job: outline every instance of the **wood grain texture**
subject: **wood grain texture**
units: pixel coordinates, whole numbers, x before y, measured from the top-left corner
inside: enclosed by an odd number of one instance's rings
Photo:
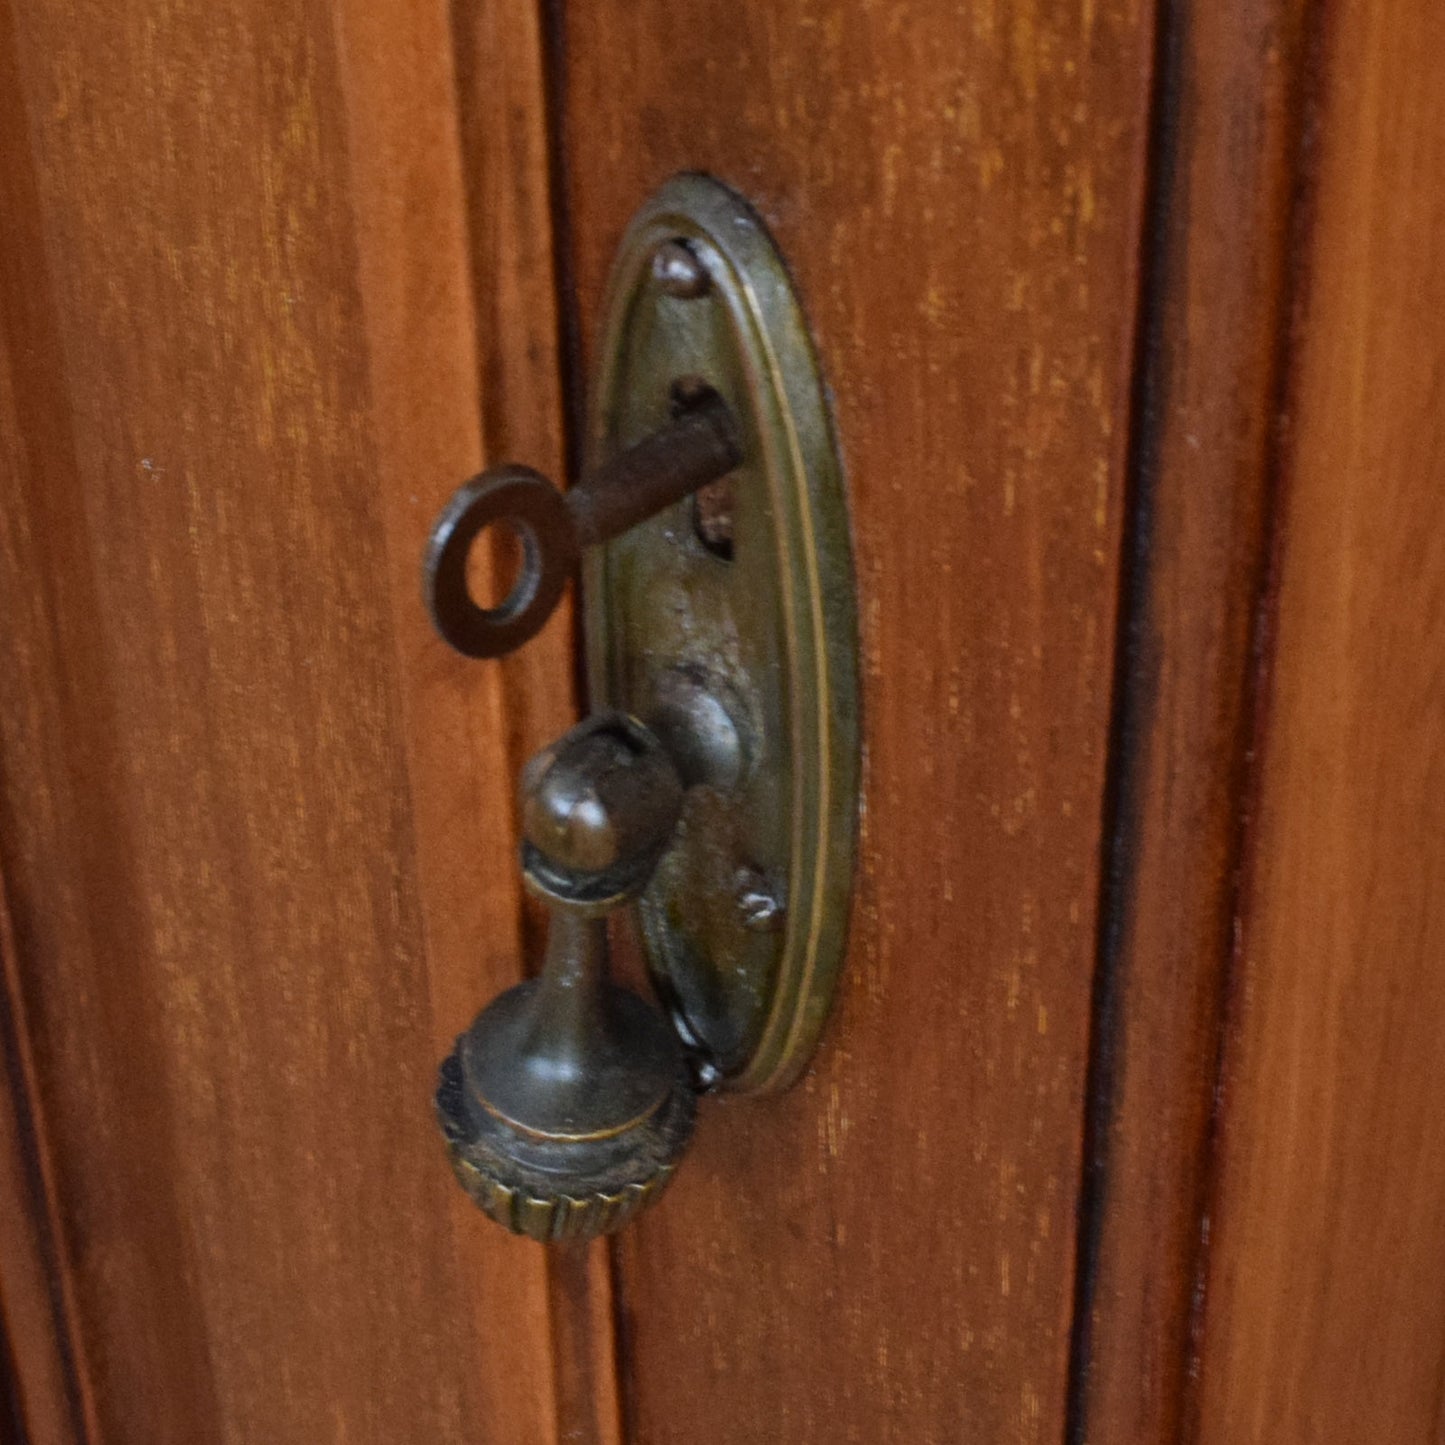
[[[490,461],[521,460],[563,484],[567,477],[569,453],[559,292],[562,285],[553,219],[556,158],[539,6],[499,3],[453,6],[459,113],[479,360],[480,406],[485,450]],[[605,1241],[584,1248],[547,1251],[552,1319],[552,1354],[559,1438],[577,1445],[615,1445],[621,1438],[610,1260]],[[509,801],[517,828],[515,779],[528,756],[570,726],[577,714],[574,615],[566,600],[539,637],[495,666],[505,695]],[[542,959],[546,909],[524,898],[523,954],[534,968]]]
[[[1290,0],[1240,6],[1172,5],[1162,12],[1140,366],[1114,758],[1114,821],[1097,998],[1097,1038],[1079,1347],[1077,1441],[1175,1443],[1183,1429],[1223,1008],[1234,944],[1233,919],[1241,840],[1240,800],[1254,716],[1255,621],[1264,581],[1274,492],[1275,426],[1289,312],[1305,60],[1301,6]]]
[[[542,1256],[480,1225],[448,1178],[428,1107],[436,1054],[486,995],[518,974],[518,899],[506,831],[510,779],[498,676],[453,663],[421,625],[415,562],[431,507],[478,462],[477,368],[450,30],[443,6],[179,4],[130,13],[99,4],[5,9],[5,184],[29,190],[29,204],[8,207],[0,270],[0,339],[19,424],[1,500],[0,834],[40,1100],[45,1112],[98,1437],[110,1442],[550,1440],[558,1429]]]
[[[18,1396],[18,1388],[8,1348],[8,1342],[0,1334],[0,1445],[25,1445],[25,1436],[21,1405]]]
[[[76,1311],[42,1103],[39,1094],[21,969],[3,877],[0,873],[0,1128],[0,1343],[6,1437],[22,1445],[84,1445],[95,1436],[94,1409],[84,1357],[75,1335]],[[0,287],[0,474],[8,485],[26,466],[21,401],[26,379],[16,374],[6,337],[13,331],[17,305],[46,325],[44,289],[17,293],[13,287]],[[0,9],[0,136],[17,145],[29,137],[19,85],[9,10]],[[33,216],[39,207],[31,168],[11,151],[0,160],[0,213],[12,218]],[[0,576],[6,575],[14,560],[0,527]],[[4,250],[20,246],[21,232],[11,229]],[[12,258],[4,273],[11,282],[17,277]]]
[[[1329,7],[1312,107],[1313,225],[1295,262],[1309,279],[1296,310],[1268,709],[1263,728],[1222,1103],[1220,1172],[1210,1213],[1211,1244],[1199,1358],[1197,1440],[1212,1445],[1289,1441],[1426,1445],[1445,1436],[1445,970],[1445,312],[1445,108],[1441,104],[1437,59],[1445,46],[1445,12],[1427,0],[1379,6],[1344,0]]]
[[[81,1445],[96,1438],[94,1408],[82,1353],[74,1333],[77,1315],[70,1264],[66,1256],[47,1133],[42,1115],[8,904],[0,891],[0,1139],[0,1321],[0,1437],[18,1445]],[[10,438],[19,434],[7,374],[0,377],[0,417]]]
[[[754,8],[605,1],[567,11],[565,131],[581,315],[593,322],[605,269],[630,210],[670,173],[701,168],[738,187],[758,205],[793,267],[832,387],[851,487],[865,653],[866,805],[851,958],[830,1036],[811,1075],[785,1099],[706,1106],[697,1143],[666,1202],[619,1243],[629,1426],[639,1444],[917,1440],[1058,1441],[1064,1417],[1083,1108],[1150,55],[1150,13],[1144,5],[801,5]]]

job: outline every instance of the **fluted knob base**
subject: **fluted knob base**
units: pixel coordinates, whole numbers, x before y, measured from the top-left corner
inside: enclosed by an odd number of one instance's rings
[[[681,1063],[652,1108],[622,1128],[596,1137],[557,1137],[518,1126],[489,1105],[467,1063],[478,1067],[477,1032],[488,1028],[480,1019],[441,1066],[435,1107],[457,1179],[485,1214],[511,1231],[544,1242],[586,1239],[618,1229],[660,1196],[691,1136],[695,1113],[695,1095]],[[615,989],[618,1000],[642,1009],[641,1000]],[[533,983],[512,992],[525,994],[539,986]]]

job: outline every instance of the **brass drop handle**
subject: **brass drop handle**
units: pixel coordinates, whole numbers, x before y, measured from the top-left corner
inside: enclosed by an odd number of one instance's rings
[[[548,903],[552,918],[541,976],[506,991],[483,1010],[443,1065],[436,1106],[457,1177],[485,1213],[514,1231],[544,1241],[585,1238],[617,1228],[658,1196],[691,1135],[695,1108],[692,1082],[677,1035],[657,1009],[607,979],[606,914],[641,892],[673,834],[682,804],[682,783],[661,743],[640,722],[608,712],[586,720],[532,760],[523,774],[523,873],[528,887]]]
[[[659,699],[655,719],[676,753],[638,720],[616,711],[595,715],[536,756],[523,773],[522,871],[526,884],[552,911],[541,975],[502,994],[482,1011],[443,1065],[435,1106],[459,1181],[487,1214],[516,1232],[542,1240],[589,1237],[618,1227],[659,1194],[690,1136],[695,1111],[693,1081],[677,1031],[652,1004],[608,981],[605,915],[640,895],[677,828],[685,785],[737,772],[737,739],[719,705],[683,676]],[[468,657],[495,657],[535,635],[554,607],[583,548],[611,540],[733,469],[741,459],[733,418],[721,396],[701,383],[675,382],[669,391],[673,420],[600,466],[565,496],[532,469],[509,464],[483,473],[458,490],[435,523],[425,559],[425,592],[433,620],[443,638]],[[482,529],[504,521],[518,529],[524,543],[523,575],[500,608],[480,608],[467,589],[467,554]]]
[[[731,471],[742,457],[733,419],[723,398],[709,388],[679,380],[671,387],[672,422],[606,461],[565,495],[530,467],[508,464],[484,471],[456,491],[433,526],[424,567],[426,601],[436,629],[451,646],[471,658],[494,658],[515,650],[541,630],[559,600],[582,549],[607,542]],[[509,523],[522,538],[522,571],[510,595],[497,607],[482,608],[471,597],[467,577],[468,553],[485,527]]]
[[[787,270],[755,212],[715,180],[679,176],[643,207],[623,239],[604,310],[587,432],[596,464],[565,496],[529,467],[496,467],[462,486],[439,516],[426,551],[424,597],[441,638],[469,657],[499,657],[535,635],[555,606],[584,549],[592,548],[581,621],[595,715],[542,751],[523,771],[521,868],[526,884],[551,910],[542,971],[485,1006],[443,1064],[435,1104],[457,1178],[484,1212],[516,1232],[541,1240],[582,1239],[616,1228],[660,1195],[689,1139],[700,1092],[764,1095],[786,1088],[804,1070],[822,1032],[842,961],[851,883],[859,775],[856,634],[842,475],[817,362]],[[510,523],[524,545],[520,578],[500,606],[482,607],[468,590],[467,555],[484,528]],[[658,1005],[608,980],[608,914],[627,910]]]

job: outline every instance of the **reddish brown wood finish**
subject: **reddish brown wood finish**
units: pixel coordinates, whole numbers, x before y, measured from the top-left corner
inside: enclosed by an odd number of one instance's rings
[[[944,1440],[1426,1445],[1445,1435],[1445,1132],[1441,1126],[1445,841],[1445,399],[1445,120],[1435,75],[1445,24],[1431,0],[1167,7],[1156,75],[1152,11],[1137,3],[752,6],[601,0],[559,12],[554,74],[531,6],[337,3],[0,4],[0,865],[14,906],[0,994],[0,1313],[29,1445],[455,1440],[689,1443]],[[569,619],[501,668],[453,660],[426,631],[415,574],[425,526],[447,490],[488,456],[564,469],[558,270],[576,274],[578,315],[591,325],[620,228],[647,191],[680,168],[710,169],[756,201],[793,265],[830,377],[851,481],[865,649],[866,815],[851,961],[827,1044],[811,1076],[785,1099],[706,1105],[698,1145],[664,1207],[619,1242],[621,1361],[606,1251],[544,1255],[483,1223],[447,1179],[427,1106],[435,1057],[538,945],[511,854],[516,766],[574,714]],[[549,87],[568,181],[554,197]]]
[[[47,1132],[43,1121],[8,906],[0,895],[0,1060],[4,1066],[0,1091],[0,1279],[0,1433],[0,1440],[13,1440],[13,1445],[71,1445],[95,1436],[94,1409],[82,1355],[74,1331],[76,1316],[70,1262],[66,1255]],[[9,424],[15,420],[6,374],[0,381],[0,414]],[[7,435],[18,435],[19,427],[7,428]]]
[[[1151,202],[1126,579],[1128,617],[1118,698],[1111,862],[1101,951],[1082,1326],[1079,1336],[1079,1440],[1176,1444],[1183,1430],[1223,1005],[1233,947],[1245,757],[1253,726],[1256,620],[1264,579],[1275,479],[1274,443],[1294,266],[1290,243],[1297,230],[1305,53],[1301,5],[1268,0],[1254,5],[1168,7],[1159,46]]]
[[[97,1440],[163,1442],[554,1438],[558,1427],[542,1255],[481,1226],[446,1176],[428,1106],[435,1057],[483,998],[516,975],[518,896],[499,803],[511,793],[498,676],[453,662],[424,631],[415,562],[432,507],[479,459],[477,370],[450,34],[441,9],[173,4],[148,11],[41,3],[4,9],[6,239],[0,251],[0,332],[16,427],[1,503],[0,845],[15,916],[18,989],[29,1014],[36,1092],[47,1121],[84,1370],[93,1390]]]
[[[1268,703],[1261,739],[1221,1115],[1221,1169],[1210,1210],[1211,1238],[1198,1369],[1198,1440],[1208,1445],[1293,1441],[1427,1445],[1442,1438],[1445,1335],[1445,889],[1445,184],[1445,120],[1437,64],[1445,42],[1445,12],[1428,0],[1380,6],[1345,0],[1328,8],[1311,113],[1312,224],[1294,262],[1308,279],[1295,311]]]
[[[861,877],[851,957],[830,1038],[810,1078],[786,1098],[705,1108],[696,1148],[667,1202],[620,1243],[630,1426],[642,1445],[679,1441],[1058,1440],[1064,1419],[1080,1153],[1150,53],[1149,13],[1136,5],[978,7],[808,4],[759,8],[741,25],[735,5],[600,2],[566,14],[566,143],[581,312],[594,319],[605,268],[630,210],[671,172],[698,167],[735,184],[759,206],[793,266],[832,383],[851,485],[865,653],[867,777]]]

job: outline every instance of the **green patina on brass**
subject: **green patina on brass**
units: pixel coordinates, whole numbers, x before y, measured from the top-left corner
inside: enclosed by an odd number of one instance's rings
[[[659,1197],[692,1135],[697,1087],[752,1092],[782,1089],[806,1067],[828,1013],[843,954],[854,859],[859,765],[855,613],[841,474],[817,365],[789,279],[758,218],[725,187],[700,176],[677,178],[644,207],[625,237],[610,292],[588,475],[565,495],[524,465],[497,466],[461,486],[435,522],[425,554],[424,594],[439,634],[467,657],[500,657],[536,634],[559,599],[579,555],[588,555],[586,625],[595,712],[531,760],[522,778],[523,880],[552,912],[542,973],[496,997],[476,1018],[441,1069],[435,1107],[458,1178],[483,1210],[511,1229],[540,1240],[581,1239],[617,1228]],[[523,539],[525,559],[510,597],[486,607],[470,594],[468,554],[481,531],[506,520]],[[607,913],[637,907],[650,968],[668,1017],[607,977]]]
[[[639,893],[676,828],[683,785],[661,742],[636,720],[619,714],[596,713],[537,755],[523,773],[523,881],[551,910],[546,955],[541,974],[495,997],[473,1022],[442,1066],[434,1104],[457,1178],[484,1212],[510,1229],[544,1242],[587,1238],[619,1227],[660,1196],[691,1136],[696,1109],[692,1075],[675,1032],[655,1007],[607,978],[606,914]]]
[[[593,467],[669,423],[682,392],[717,391],[731,412],[744,461],[727,480],[679,502],[587,554],[584,588],[592,705],[630,712],[697,753],[679,829],[638,906],[650,970],[676,1027],[702,1058],[706,1081],[743,1093],[782,1089],[804,1069],[826,1020],[844,951],[855,852],[859,767],[856,617],[842,473],[817,362],[789,275],[757,215],[730,190],[707,177],[688,175],[671,180],[637,214],[623,241],[609,291],[589,442]]]

